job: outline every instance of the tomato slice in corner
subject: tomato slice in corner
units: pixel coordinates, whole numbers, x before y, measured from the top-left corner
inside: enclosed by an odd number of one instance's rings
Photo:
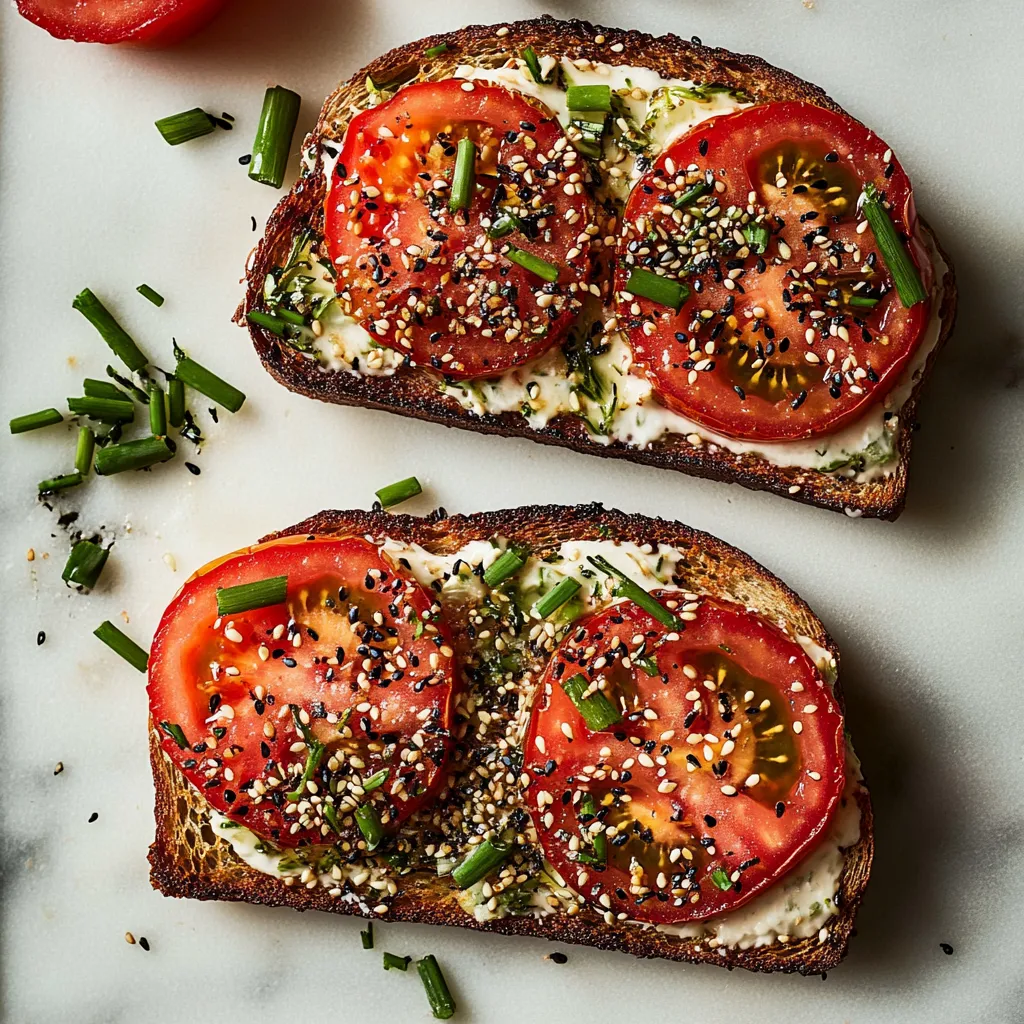
[[[108,43],[131,42],[155,46],[168,46],[180,41],[197,31],[217,14],[228,0],[116,0],[15,0],[19,13],[57,38],[86,42]]]
[[[352,538],[274,541],[217,563],[188,582],[164,614],[153,643],[149,668],[150,709],[164,752],[214,808],[281,846],[361,839],[352,812],[369,802],[387,830],[433,799],[445,779],[444,767],[449,746],[455,673],[451,637],[440,610],[427,591],[364,538]],[[216,589],[281,575],[288,575],[286,603],[218,618]]]
[[[828,827],[843,791],[845,764],[844,722],[832,694],[809,657],[794,641],[741,606],[705,599],[686,605],[695,615],[682,632],[672,632],[631,601],[615,604],[578,622],[547,668],[527,740],[528,794],[544,852],[566,882],[604,913],[654,923],[677,923],[712,917],[741,905],[793,868]],[[561,684],[580,675],[619,708],[620,721],[592,732]],[[662,603],[680,602],[679,592],[654,592]]]
[[[585,161],[571,146],[555,117],[547,110],[501,87],[454,80],[409,84],[388,101],[357,115],[348,127],[326,198],[325,233],[343,309],[359,320],[378,342],[406,354],[412,363],[461,379],[493,375],[544,353],[567,332],[579,308],[581,290],[591,275],[589,243],[594,217]],[[458,142],[468,137],[476,143],[476,187],[468,212],[448,210]],[[548,281],[508,258],[510,249],[521,250],[558,268],[557,281]]]
[[[929,300],[905,309],[857,203],[865,185],[872,182],[885,199],[897,230],[906,240],[926,290],[932,279],[931,263],[919,238],[910,181],[884,142],[854,119],[805,102],[764,104],[702,123],[669,147],[632,192],[626,208],[616,276],[617,312],[628,334],[635,361],[665,405],[704,426],[730,437],[767,441],[811,438],[840,429],[889,392],[915,351],[929,322]],[[634,267],[684,282],[691,292],[678,312],[623,291]]]

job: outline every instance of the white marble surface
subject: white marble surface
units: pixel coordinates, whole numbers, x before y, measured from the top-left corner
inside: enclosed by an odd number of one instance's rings
[[[826,980],[745,975],[570,948],[567,966],[545,962],[546,942],[380,924],[378,949],[440,956],[466,1021],[603,1020],[595,996],[637,1021],[1021,1021],[1024,808],[1021,727],[1022,492],[1021,201],[1022,116],[1015,75],[1023,41],[1019,4],[816,0],[678,0],[674,2],[302,3],[249,0],[193,41],[167,53],[61,44],[3,10],[0,176],[3,419],[78,394],[83,375],[102,375],[106,349],[69,302],[85,284],[104,295],[154,360],[168,362],[171,336],[249,393],[243,413],[212,426],[194,478],[178,462],[154,472],[95,482],[59,502],[117,539],[102,587],[88,598],[67,592],[59,579],[67,544],[53,514],[34,501],[36,480],[68,467],[73,439],[64,427],[1,441],[5,653],[0,712],[4,1014],[13,1022],[181,1022],[243,1012],[260,1019],[429,1020],[418,979],[381,971],[379,954],[361,951],[355,919],[164,899],[149,888],[145,855],[153,832],[143,679],[89,636],[97,622],[127,612],[130,632],[146,643],[162,609],[187,573],[208,558],[323,508],[368,505],[379,485],[415,472],[429,484],[429,506],[468,511],[527,502],[589,500],[684,520],[740,545],[780,574],[811,602],[841,644],[852,728],[876,797],[877,865],[849,960]],[[277,194],[248,180],[235,158],[248,151],[265,84],[279,82],[303,93],[302,129],[334,83],[383,49],[442,27],[542,11],[689,35],[768,58],[821,85],[894,145],[917,185],[919,204],[954,256],[962,294],[960,325],[925,397],[907,512],[896,525],[854,521],[718,484],[359,411],[329,408],[286,393],[262,371],[243,333],[229,324],[244,258]],[[154,118],[196,105],[236,114],[238,129],[170,150],[151,127]],[[132,289],[145,280],[168,297],[164,308],[149,307]],[[151,953],[123,941],[126,929],[151,940]]]

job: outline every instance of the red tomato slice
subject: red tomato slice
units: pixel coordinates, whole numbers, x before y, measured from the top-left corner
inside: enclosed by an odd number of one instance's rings
[[[657,923],[676,923],[712,917],[741,905],[785,874],[807,853],[830,822],[844,787],[845,746],[842,717],[830,689],[801,647],[774,627],[737,605],[706,599],[684,606],[696,614],[682,632],[672,632],[632,602],[621,602],[581,620],[562,644],[545,673],[527,742],[529,796],[544,852],[569,885],[606,913]],[[561,684],[579,675],[608,698],[621,714],[619,722],[592,732]],[[655,592],[662,603],[679,603],[679,592]]]
[[[148,688],[152,718],[160,730],[163,751],[215,809],[238,820],[260,836],[285,847],[359,836],[352,811],[369,802],[386,828],[398,824],[434,797],[443,783],[451,727],[454,674],[451,636],[440,610],[427,591],[365,539],[352,538],[274,542],[222,560],[189,581],[164,613],[151,650]],[[287,574],[287,600],[283,604],[218,618],[216,589]]]
[[[409,85],[383,104],[360,113],[349,125],[327,195],[325,231],[343,308],[359,320],[380,343],[406,354],[414,365],[436,369],[455,379],[493,375],[537,356],[555,344],[569,328],[580,305],[579,293],[591,273],[588,229],[594,223],[594,205],[585,181],[587,169],[551,112],[501,87],[453,80]],[[476,188],[469,211],[450,212],[448,205],[458,142],[468,136],[476,145]],[[507,258],[512,247],[558,267],[557,281],[550,282]],[[510,229],[499,237],[488,237],[503,227]]]
[[[18,12],[57,38],[86,42],[110,43],[133,42],[157,46],[171,45],[189,36],[208,22],[225,6],[226,0],[15,0]]]
[[[856,120],[811,104],[791,102],[761,105],[704,122],[668,148],[632,192],[625,211],[616,282],[619,322],[627,328],[634,358],[664,404],[714,431],[736,438],[769,441],[809,438],[832,432],[855,419],[892,388],[916,349],[929,321],[929,301],[904,308],[870,229],[860,232],[858,201],[864,186],[871,182],[886,198],[896,229],[911,242],[909,250],[927,289],[932,267],[919,238],[910,182],[886,144]],[[677,313],[646,298],[621,296],[634,267],[685,282],[691,293]],[[756,231],[766,230],[764,255],[759,255]]]

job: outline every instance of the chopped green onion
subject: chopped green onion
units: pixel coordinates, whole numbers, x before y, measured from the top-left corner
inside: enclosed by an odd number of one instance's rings
[[[238,614],[242,612],[285,603],[287,596],[288,575],[280,575],[231,587],[218,589],[216,595],[218,615],[222,616]]]
[[[82,398],[67,398],[68,407],[74,415],[85,416],[108,423],[118,423],[133,422],[135,414],[135,405],[125,397],[121,399],[113,399],[82,397]]]
[[[422,487],[417,478],[413,476],[386,486],[375,492],[376,496],[382,507],[386,508],[394,506],[422,493]]]
[[[590,685],[587,679],[582,674],[578,674],[560,683],[562,688],[580,713],[589,729],[594,732],[601,731],[622,720],[621,715],[616,707],[602,691],[598,690],[589,695],[585,695]]]
[[[727,873],[721,868],[716,868],[711,874],[712,880],[717,887],[723,891],[728,891],[733,887],[733,883],[731,882]]]
[[[547,618],[568,601],[580,590],[581,584],[574,578],[568,577],[563,579],[553,588],[549,591],[536,603],[535,609],[540,618]]]
[[[599,121],[572,116],[570,124],[576,128],[579,133],[580,137],[572,141],[575,147],[586,156],[595,159],[599,159],[603,151],[603,139],[606,123],[603,119]]]
[[[158,307],[162,306],[166,299],[146,283],[138,285],[136,291],[153,304]]]
[[[384,834],[382,825],[376,808],[370,804],[363,804],[354,811],[355,821],[367,844],[367,849],[370,853],[380,844]]]
[[[339,820],[335,806],[326,802],[321,805],[322,814],[329,826],[340,836],[342,832],[341,824]]]
[[[618,595],[627,598],[643,609],[668,628],[680,631],[685,628],[683,623],[657,600],[620,570],[615,567],[602,556],[588,557],[588,561],[601,571],[618,579],[615,590]]]
[[[759,254],[763,254],[766,251],[769,238],[769,230],[765,225],[761,224],[748,223],[742,227],[742,234],[752,251]]]
[[[387,952],[383,952],[383,966],[385,970],[396,969],[402,971],[407,971],[408,966],[412,958],[409,956],[400,956]]]
[[[297,121],[301,99],[295,92],[279,86],[267,88],[253,147],[248,176],[252,179],[276,188],[281,188],[287,166],[292,138]]]
[[[679,194],[673,202],[673,207],[678,209],[690,205],[698,199],[710,192],[712,187],[707,181],[701,181]]]
[[[690,296],[690,289],[680,281],[664,277],[642,268],[632,268],[625,290],[630,293],[650,300],[658,304],[671,308],[677,313]]]
[[[149,654],[113,624],[109,620],[103,622],[94,632],[95,636],[139,671],[143,672],[147,671]]]
[[[166,721],[159,722],[160,729],[173,739],[180,749],[187,749],[189,744],[183,730],[180,725]]]
[[[532,77],[537,84],[544,84],[545,80],[542,74],[540,63],[538,58],[532,46],[529,45],[524,48],[521,55]]]
[[[168,382],[168,419],[171,426],[180,427],[184,421],[185,409],[185,383],[176,377],[171,377]]]
[[[76,468],[75,472],[41,481],[38,485],[39,494],[48,493],[79,485],[83,482],[83,475]]]
[[[918,272],[888,213],[874,185],[870,183],[865,186],[862,210],[872,230],[883,260],[893,277],[899,296],[904,307],[909,308],[926,299],[927,295]]]
[[[847,304],[852,307],[871,308],[875,307],[878,303],[879,299],[874,297],[857,295],[852,295]]]
[[[503,581],[517,572],[525,563],[525,559],[520,552],[512,548],[508,548],[485,570],[483,577],[484,581],[487,585],[492,587]]]
[[[566,91],[566,103],[569,111],[594,111],[611,112],[611,90],[609,85],[590,85],[588,86],[570,86]]]
[[[95,471],[98,475],[105,476],[127,471],[145,468],[168,460],[173,457],[174,451],[163,437],[148,437],[131,441],[109,445],[98,450],[95,456]]]
[[[77,441],[75,463],[76,470],[84,476],[88,475],[92,467],[93,458],[95,447],[95,436],[92,430],[86,426],[80,426]]]
[[[148,361],[129,334],[120,325],[90,289],[85,288],[73,300],[72,307],[82,313],[97,330],[114,353],[132,372],[138,372],[146,366]]]
[[[12,418],[9,422],[11,434],[17,434],[57,424],[63,421],[63,415],[53,407],[41,411]]]
[[[531,253],[511,245],[504,254],[509,260],[521,266],[546,281],[551,282],[556,281],[559,275],[559,267]]]
[[[475,189],[475,175],[476,147],[472,140],[467,137],[460,140],[458,144],[452,185],[448,207],[453,213],[459,210],[468,210],[471,204]]]
[[[148,392],[150,400],[149,407],[150,432],[155,436],[164,436],[167,432],[167,421],[165,395],[163,391],[156,382],[151,381],[148,386]]]
[[[108,381],[90,378],[86,378],[83,382],[83,392],[86,397],[97,398],[103,398],[119,400],[127,400],[128,396],[118,387]]]
[[[62,578],[65,582],[90,590],[95,587],[109,556],[109,549],[105,549],[92,541],[80,540],[72,548],[62,574]]]
[[[246,317],[249,322],[254,324],[267,330],[279,337],[286,337],[287,331],[287,322],[282,318],[263,311],[256,310],[247,313]]]
[[[588,829],[586,833],[591,839],[593,846],[593,862],[603,866],[607,861],[607,838],[603,831],[592,833]],[[597,818],[597,808],[592,794],[588,793],[580,800],[580,820]]]
[[[424,56],[429,59],[432,59],[448,51],[449,48],[447,43],[441,43],[424,50]]]
[[[175,368],[175,376],[185,384],[232,412],[237,412],[243,404],[246,397],[244,393],[195,361],[186,356],[179,359]]]
[[[277,316],[278,318],[296,326],[303,327],[309,326],[306,317],[299,313],[293,310],[282,307],[278,309]]]
[[[302,721],[300,707],[295,704],[290,704],[289,708],[292,714],[295,726],[302,736],[307,749],[306,754],[306,761],[303,772],[295,790],[284,794],[289,801],[296,802],[306,797],[308,792],[307,785],[311,780],[326,750],[326,746],[318,741],[309,726]]]
[[[655,656],[649,656],[640,658],[634,657],[631,659],[633,664],[638,665],[650,677],[658,676],[660,672]]]
[[[492,221],[490,225],[486,230],[488,237],[493,238],[501,238],[517,230],[520,224],[519,218],[512,214],[502,210]]]
[[[213,132],[216,126],[212,117],[201,108],[197,107],[180,113],[162,118],[156,121],[155,125],[166,142],[172,146],[180,144]]]
[[[386,768],[380,770],[369,777],[362,783],[362,789],[366,792],[370,792],[380,787],[386,780],[391,769]]]
[[[108,365],[106,369],[107,374],[123,388],[130,393],[133,398],[141,404],[148,404],[149,398],[147,392],[136,384],[130,379],[118,373],[112,366]],[[123,393],[115,397],[117,397],[124,400],[125,396]]]
[[[452,870],[452,878],[460,889],[466,889],[487,876],[506,859],[512,850],[512,843],[496,839],[489,839],[474,847],[467,857]]]
[[[435,1019],[448,1019],[452,1017],[456,1008],[454,1000],[434,955],[430,954],[417,962],[417,969],[425,990]]]
[[[360,932],[362,948],[367,949],[374,949],[374,936],[373,921],[368,921],[366,929]]]

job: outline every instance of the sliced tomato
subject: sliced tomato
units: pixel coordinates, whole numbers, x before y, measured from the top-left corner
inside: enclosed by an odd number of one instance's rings
[[[905,309],[858,205],[863,188],[871,182],[883,194],[896,229],[905,238],[926,289],[931,285],[931,264],[920,240],[910,181],[884,142],[854,119],[805,102],[764,104],[704,122],[669,147],[632,192],[626,208],[616,276],[617,309],[638,365],[664,404],[712,430],[731,437],[768,441],[810,438],[834,431],[856,418],[891,389],[919,345],[930,316],[927,299]],[[678,311],[624,291],[636,267],[685,284],[690,294]]]
[[[326,198],[325,231],[342,305],[382,344],[406,354],[411,362],[458,379],[492,375],[542,354],[568,330],[580,305],[580,290],[591,274],[588,230],[594,223],[594,206],[586,180],[586,162],[571,145],[551,112],[501,87],[455,80],[407,85],[390,100],[356,115],[348,127]],[[468,137],[476,144],[475,191],[468,211],[450,212],[449,201],[458,143]],[[557,280],[551,282],[507,258],[514,248],[557,267]]]
[[[150,708],[165,753],[215,809],[239,821],[260,836],[285,846],[360,837],[352,812],[369,802],[384,828],[392,828],[435,797],[444,780],[444,766],[450,742],[454,672],[451,636],[440,609],[427,591],[364,538],[278,541],[220,561],[189,581],[165,612],[153,642],[149,668]],[[226,617],[218,617],[216,590],[286,574],[286,602]]]
[[[528,793],[544,852],[569,885],[607,914],[656,923],[675,923],[710,917],[737,907],[784,875],[809,851],[832,819],[844,786],[845,745],[842,718],[831,691],[802,647],[777,629],[738,605],[707,599],[682,605],[692,617],[683,631],[671,631],[631,601],[621,602],[583,619],[561,645],[545,673],[527,741]],[[593,732],[563,685],[581,675],[588,685],[587,694],[599,694],[619,711],[619,721]],[[679,608],[679,592],[655,592],[655,598]]]
[[[18,12],[57,38],[86,42],[110,43],[131,42],[159,46],[171,45],[189,36],[211,20],[225,5],[228,0],[15,0]]]

